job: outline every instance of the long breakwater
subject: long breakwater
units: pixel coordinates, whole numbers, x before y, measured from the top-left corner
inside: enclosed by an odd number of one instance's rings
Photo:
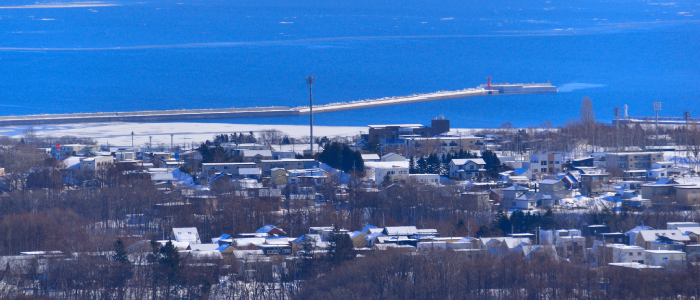
[[[49,114],[14,116],[0,116],[0,126],[59,124],[87,123],[124,122],[150,122],[184,120],[203,119],[254,118],[263,117],[275,117],[308,115],[310,111],[308,106],[290,108],[285,106],[276,106],[272,107],[233,108],[221,109],[193,109],[150,111],[120,112],[82,113],[64,114]],[[375,107],[462,98],[500,94],[497,89],[491,90],[480,88],[473,88],[455,91],[443,91],[431,93],[397,97],[390,97],[377,99],[317,105],[312,108],[314,114]],[[530,93],[543,93],[543,91],[534,91]]]

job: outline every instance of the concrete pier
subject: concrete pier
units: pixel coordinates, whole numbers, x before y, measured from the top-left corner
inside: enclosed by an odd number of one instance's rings
[[[183,120],[272,117],[308,115],[310,110],[308,106],[292,108],[281,106],[275,107],[243,108],[215,109],[194,109],[151,111],[123,112],[59,114],[52,114],[13,116],[0,116],[0,126],[60,124],[83,123],[128,122],[150,122]],[[366,108],[422,102],[501,94],[498,89],[489,90],[482,88],[474,88],[456,91],[447,91],[398,97],[390,97],[386,98],[320,105],[313,105],[314,114]],[[534,89],[528,93],[551,93],[551,89],[546,91]],[[556,87],[552,87],[556,93]]]

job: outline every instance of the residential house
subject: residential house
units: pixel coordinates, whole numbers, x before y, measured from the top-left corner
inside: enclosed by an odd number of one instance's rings
[[[638,263],[643,264],[645,259],[645,252],[644,248],[637,246],[632,246],[621,244],[608,244],[607,247],[612,249],[612,255],[611,259],[613,263]]]
[[[186,242],[192,244],[201,244],[201,240],[196,227],[187,227],[183,228],[172,228],[172,235],[175,241],[180,242]]]
[[[662,239],[667,239],[673,241],[684,243],[684,244],[689,242],[690,238],[678,229],[672,230],[640,230],[636,237],[636,245],[642,247],[646,249],[650,249],[652,242]]]
[[[381,161],[384,162],[402,162],[407,161],[406,157],[403,156],[395,153],[389,153],[387,154],[382,156]]]
[[[225,173],[230,174],[235,176],[239,175],[239,170],[243,169],[252,168],[259,169],[256,164],[251,162],[252,163],[202,163],[202,171],[204,175],[208,178],[210,178],[216,174],[221,173]]]
[[[83,155],[87,154],[92,151],[99,151],[100,149],[99,147],[94,145],[74,144],[69,144],[61,145],[57,144],[51,148],[51,156],[59,160],[63,160],[72,156]]]
[[[283,237],[287,235],[285,231],[273,225],[265,225],[259,229],[254,232],[257,233],[264,233],[268,234],[269,237]]]
[[[380,162],[381,160],[381,158],[376,154],[361,154],[361,156],[363,160],[363,162],[367,163],[368,162]]]
[[[562,180],[554,179],[545,179],[538,182],[538,187],[540,192],[544,194],[551,195],[555,199],[569,198],[573,196],[572,190],[567,189],[566,184]]]
[[[666,266],[674,264],[683,263],[686,259],[686,253],[681,251],[665,250],[644,250],[645,257],[644,262],[646,265],[659,266]]]
[[[675,199],[676,203],[690,207],[695,208],[700,207],[700,185],[679,185],[674,187],[675,189]]]
[[[667,229],[669,230],[678,229],[682,231],[683,231],[684,228],[689,227],[693,228],[696,227],[700,227],[700,223],[696,222],[667,222]]]
[[[489,209],[491,208],[490,199],[491,192],[485,192],[487,191],[479,192],[474,192],[470,191],[461,193],[461,198],[466,202],[469,209],[476,210]]]
[[[507,183],[529,183],[531,178],[532,178],[532,174],[530,170],[526,168],[518,168],[516,169],[503,172],[499,173],[499,181]]]
[[[258,164],[259,164],[264,160],[272,160],[273,155],[271,150],[243,150],[243,158],[244,162],[252,162]]]
[[[636,245],[636,238],[639,232],[643,230],[650,230],[654,229],[648,226],[644,226],[640,225],[624,233],[628,236],[629,245]]]
[[[274,185],[286,185],[288,182],[288,176],[287,171],[283,168],[272,168],[271,171],[270,179],[270,183]]]
[[[612,186],[609,181],[610,174],[605,173],[600,173],[596,174],[581,174],[580,187],[580,192],[588,196],[593,196],[608,192],[613,190]]]
[[[594,163],[594,158],[592,157],[586,157],[584,158],[573,159],[571,162],[571,163],[573,167],[592,167],[594,166],[593,161]]]
[[[105,170],[114,165],[114,157],[110,156],[93,156],[95,157],[80,158],[80,165],[78,169],[88,171],[101,171]]]
[[[422,184],[438,185],[440,182],[440,176],[437,174],[409,174],[409,180],[412,181]]]
[[[262,172],[263,176],[268,176],[271,174],[271,170],[275,168],[284,168],[285,170],[306,169],[314,169],[319,168],[319,163],[313,159],[282,159],[278,160],[262,160],[261,162]]]
[[[295,159],[296,157],[296,153],[293,151],[273,151],[275,150],[271,151],[272,157],[271,159],[273,160],[288,159]]]
[[[476,178],[481,177],[483,172],[485,172],[485,168],[486,162],[482,159],[452,159],[449,164],[450,174],[451,178],[457,178],[461,180],[467,180]]]
[[[374,182],[378,184],[383,182],[387,175],[392,183],[397,183],[401,181],[407,181],[409,178],[409,169],[408,162],[391,162],[369,163],[365,164],[366,168],[370,168],[373,172],[373,176]],[[371,176],[371,172],[367,172],[367,176]]]
[[[679,186],[693,186],[690,184],[682,184],[680,180],[664,178],[652,183],[642,185],[642,198],[646,199],[650,199],[653,204],[677,204],[676,196]],[[690,199],[692,205],[693,193],[694,189],[690,188],[681,192],[684,194],[684,199],[683,203],[688,203],[687,200]]]

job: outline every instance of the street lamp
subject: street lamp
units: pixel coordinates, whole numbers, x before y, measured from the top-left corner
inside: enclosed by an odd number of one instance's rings
[[[658,111],[662,110],[661,109],[661,102],[653,102],[653,108],[655,112],[656,116],[656,136],[655,145],[658,146],[659,135],[658,126],[659,117],[658,116]]]

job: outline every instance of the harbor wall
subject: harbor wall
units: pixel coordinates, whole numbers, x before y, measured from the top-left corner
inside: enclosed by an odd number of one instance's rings
[[[311,112],[308,106],[293,108],[282,106],[275,107],[243,108],[215,109],[206,109],[122,112],[98,113],[54,114],[16,116],[0,116],[0,126],[63,124],[86,123],[125,122],[149,122],[204,119],[253,118],[268,117],[277,117],[307,115]],[[496,90],[488,90],[480,88],[455,91],[447,91],[399,97],[392,97],[343,103],[335,103],[313,107],[314,114],[394,105],[482,96],[503,94]],[[528,88],[522,89],[523,93],[531,94],[538,93],[551,93],[552,87],[546,89]],[[557,87],[553,87],[555,93]]]

